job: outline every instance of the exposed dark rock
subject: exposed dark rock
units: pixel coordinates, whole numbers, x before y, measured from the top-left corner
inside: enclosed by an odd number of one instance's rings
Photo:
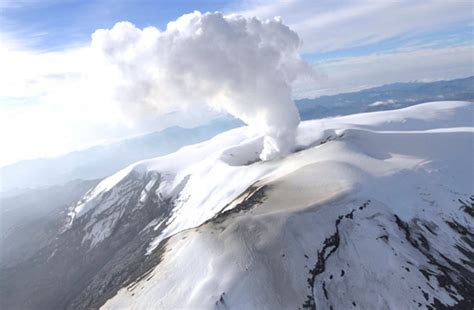
[[[323,243],[323,248],[317,252],[317,259],[314,268],[309,271],[310,277],[307,279],[311,292],[307,299],[303,304],[303,308],[312,309],[316,310],[316,306],[314,293],[316,277],[320,274],[324,272],[326,268],[326,263],[329,258],[338,248],[340,243],[339,226],[341,222],[344,218],[353,219],[353,214],[355,210],[353,209],[348,213],[344,215],[339,216],[335,223],[335,233],[326,238]],[[324,295],[328,300],[328,294],[325,285],[324,281],[322,287]],[[370,202],[369,200],[362,205],[364,209]],[[343,272],[341,272],[341,276],[343,276]]]
[[[234,214],[238,213],[242,211],[248,211],[255,206],[264,202],[265,198],[265,191],[268,190],[269,186],[265,186],[257,187],[254,185],[252,185],[238,197],[233,201],[239,200],[245,197],[242,201],[232,208],[232,209],[225,210],[233,202],[225,206],[222,210],[226,211],[220,211],[213,217],[199,226],[207,225],[206,224],[211,222],[215,224],[223,223],[228,217]]]
[[[472,217],[474,217],[474,195],[470,195],[469,199],[464,200],[464,201],[460,199],[458,200],[461,204],[461,210],[462,210],[466,213]]]
[[[426,279],[428,284],[430,277],[435,277],[440,287],[447,291],[457,302],[454,306],[445,305],[438,299],[434,297],[432,305],[435,309],[474,309],[474,274],[472,270],[472,264],[474,255],[472,246],[469,249],[459,244],[453,245],[453,250],[457,249],[460,257],[465,256],[467,260],[461,260],[464,264],[455,262],[442,253],[430,248],[421,228],[429,225],[417,225],[420,220],[414,220],[410,223],[405,222],[395,215],[395,221],[398,227],[404,232],[405,238],[415,249],[425,256],[432,268],[423,267],[419,269]],[[454,219],[444,220],[455,232],[459,234],[459,239],[467,241],[468,244],[473,242],[473,235],[469,230]],[[423,291],[423,295],[427,300],[427,294]],[[418,236],[417,240],[412,236]]]

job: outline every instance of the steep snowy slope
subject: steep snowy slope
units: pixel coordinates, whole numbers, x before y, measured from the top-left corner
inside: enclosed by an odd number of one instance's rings
[[[71,208],[69,224],[54,244],[44,250],[38,257],[14,270],[5,271],[2,282],[23,288],[19,293],[5,284],[0,289],[5,308],[60,308],[148,309],[289,309],[303,308],[318,309],[441,309],[446,308],[471,309],[474,304],[474,240],[472,220],[474,213],[474,129],[473,122],[474,104],[466,102],[433,102],[399,110],[355,115],[304,122],[300,126],[297,139],[297,151],[283,159],[264,162],[257,160],[263,144],[261,138],[243,128],[234,129],[203,143],[184,148],[170,155],[137,163],[104,180]]]
[[[473,104],[457,102],[436,102],[397,111],[313,121],[302,124],[298,138],[301,151],[279,161],[257,162],[261,141],[239,129],[220,136],[211,142],[185,149],[171,156],[138,164],[101,184],[86,202],[75,208],[75,215],[80,216],[90,210],[99,214],[112,203],[104,204],[102,196],[117,189],[113,185],[130,171],[158,175],[151,182],[161,183],[154,189],[162,199],[173,199],[172,209],[167,216],[157,219],[153,224],[157,235],[148,248],[147,255],[168,237],[159,263],[146,277],[123,288],[104,308],[133,307],[139,309],[155,306],[162,308],[292,308],[305,307],[322,309],[359,307],[363,309],[432,307],[473,305],[473,246],[472,207],[474,190],[473,163]],[[101,231],[86,235],[92,246],[104,240],[113,227],[95,223],[91,231]]]

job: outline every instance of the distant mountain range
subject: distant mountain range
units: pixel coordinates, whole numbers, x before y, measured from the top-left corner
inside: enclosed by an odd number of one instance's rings
[[[308,120],[341,115],[397,109],[410,106],[421,103],[433,101],[465,100],[470,101],[474,100],[474,76],[466,78],[444,81],[439,81],[426,83],[422,82],[398,83],[385,85],[356,92],[340,94],[331,96],[324,96],[313,99],[303,99],[296,102],[302,120]]]
[[[23,161],[0,168],[0,190],[4,196],[17,193],[18,189],[33,188],[63,184],[78,179],[96,179],[105,177],[132,163],[141,160],[171,153],[183,146],[204,141],[224,131],[241,126],[242,122],[228,117],[212,121],[207,125],[191,128],[171,127],[161,131],[143,135],[109,144],[97,146],[84,150],[53,158],[45,158]],[[296,102],[302,120],[306,120],[358,113],[397,109],[429,101],[463,100],[470,101],[474,100],[474,77],[453,80],[425,83],[419,82],[391,84],[355,92],[315,98],[298,100]]]
[[[83,150],[74,152],[58,157],[27,160],[0,168],[0,190],[4,196],[20,193],[22,189],[57,185],[80,179],[86,180],[103,178],[134,162],[174,152],[183,146],[204,141],[226,130],[240,126],[242,123],[234,119],[227,118],[217,120],[209,124],[193,128],[171,127],[160,131],[131,138],[108,144],[100,145]]]

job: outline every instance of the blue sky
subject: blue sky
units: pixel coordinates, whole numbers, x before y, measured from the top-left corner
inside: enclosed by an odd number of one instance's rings
[[[315,62],[335,58],[361,56],[374,53],[389,52],[405,47],[428,46],[434,48],[441,48],[472,44],[474,29],[472,24],[461,22],[449,25],[440,29],[433,30],[429,29],[421,33],[399,35],[394,37],[369,44],[360,44],[353,47],[337,49],[332,51],[308,53],[303,56],[306,60]]]
[[[183,14],[198,10],[202,12],[211,11],[220,11],[230,13],[251,6],[251,2],[227,1],[220,0],[210,1],[158,0],[92,0],[88,1],[80,0],[0,0],[0,7],[1,11],[0,28],[4,33],[18,39],[25,47],[43,51],[54,51],[89,43],[91,34],[98,28],[111,28],[117,21],[129,21],[141,28],[149,26],[154,26],[163,30],[168,22],[176,19]],[[329,51],[311,51],[305,53],[305,58],[312,61],[336,57],[358,56],[373,53],[393,50],[404,46],[428,44],[434,47],[443,47],[466,44],[471,44],[473,40],[474,28],[473,5],[464,0],[456,0],[452,3],[468,3],[463,7],[471,7],[471,13],[463,14],[449,22],[432,23],[429,27],[404,31],[394,36],[368,43],[363,38],[351,46],[343,47]],[[313,10],[318,13],[318,2],[300,1],[310,6],[317,7]],[[426,18],[421,14],[418,18]],[[399,23],[406,23],[405,19]],[[256,2],[257,7],[261,2]]]
[[[0,86],[0,138],[3,151],[0,157],[0,165],[21,159],[58,154],[106,141],[174,125],[192,126],[206,120],[206,115],[188,118],[161,121],[157,123],[136,126],[121,119],[114,107],[100,101],[87,103],[79,102],[83,92],[79,81],[87,66],[87,50],[93,32],[101,28],[110,29],[118,21],[128,21],[140,28],[153,26],[163,30],[167,24],[184,14],[198,10],[202,12],[213,11],[269,19],[279,15],[285,24],[298,33],[302,41],[301,56],[315,68],[317,80],[299,81],[293,85],[294,98],[311,97],[351,91],[395,82],[422,81],[458,78],[474,75],[474,3],[469,0],[396,0],[342,1],[320,0],[295,0],[279,1],[257,0],[227,1],[194,1],[174,0],[162,1],[140,0],[0,0]],[[99,99],[101,90],[95,89]],[[35,125],[35,132],[29,129]]]
[[[148,26],[153,26],[163,29],[167,23],[186,13],[196,10],[205,11],[224,10],[228,5],[228,1],[202,1],[196,2],[192,1],[174,0],[161,1],[141,0],[136,1],[130,0],[92,0],[88,1],[80,0],[24,0],[4,2],[2,10],[1,28],[17,37],[21,36],[23,41],[28,47],[43,50],[56,50],[88,43],[90,36],[97,28],[110,28],[118,21],[129,21],[141,28]]]

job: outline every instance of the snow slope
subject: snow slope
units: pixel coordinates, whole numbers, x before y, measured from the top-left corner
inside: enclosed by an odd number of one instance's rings
[[[124,215],[144,207],[152,195],[157,208],[164,208],[157,218],[151,218],[145,229],[153,232],[144,255],[160,259],[141,274],[121,283],[122,288],[103,305],[104,309],[142,309],[149,308],[172,309],[275,309],[298,308],[337,309],[428,309],[453,306],[468,307],[473,306],[474,244],[472,221],[474,197],[473,155],[474,151],[473,104],[468,102],[432,102],[399,110],[355,115],[303,122],[298,129],[297,151],[282,159],[264,162],[257,160],[262,148],[262,139],[245,128],[231,130],[203,143],[186,147],[170,155],[137,163],[104,180],[71,210],[71,228],[78,222],[84,223],[82,242],[90,251],[111,239]]]

